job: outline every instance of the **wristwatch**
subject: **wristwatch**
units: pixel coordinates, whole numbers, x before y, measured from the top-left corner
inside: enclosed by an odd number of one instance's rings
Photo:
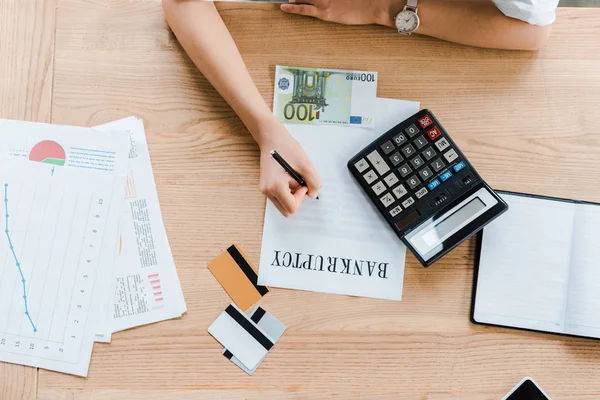
[[[408,0],[407,4],[404,8],[395,18],[395,23],[399,33],[405,35],[409,35],[413,32],[418,28],[420,22],[419,18],[417,14],[417,4],[418,0]]]

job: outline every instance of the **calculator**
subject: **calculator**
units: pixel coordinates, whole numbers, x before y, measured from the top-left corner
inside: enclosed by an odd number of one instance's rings
[[[432,264],[508,209],[507,205],[482,179],[430,110],[425,109],[405,120],[381,136],[361,151],[348,162],[349,170],[403,243],[411,250],[424,267]]]

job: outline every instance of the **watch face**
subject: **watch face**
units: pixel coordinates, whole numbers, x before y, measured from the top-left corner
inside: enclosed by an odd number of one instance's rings
[[[419,24],[419,19],[416,13],[412,11],[407,10],[399,13],[396,18],[396,25],[397,29],[401,32],[406,33],[412,32],[416,30]]]

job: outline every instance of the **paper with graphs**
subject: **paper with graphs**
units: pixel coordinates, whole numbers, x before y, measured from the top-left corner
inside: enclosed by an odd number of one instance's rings
[[[130,141],[129,164],[121,229],[119,252],[115,271],[113,303],[109,311],[111,318],[111,331],[116,332],[138,326],[178,317],[186,311],[186,306],[165,228],[162,216],[144,129],[143,122],[134,116],[96,127],[97,131],[121,131]],[[110,334],[97,339],[105,342],[110,341]]]
[[[124,177],[83,169],[65,168],[52,161],[60,158],[55,146],[43,145],[32,154],[45,154],[49,157],[38,163],[5,156],[0,161],[0,188],[3,199],[2,225],[4,231],[0,241],[0,345],[0,360],[83,376],[87,375],[95,333],[104,320],[96,317],[107,307],[107,296],[102,296],[110,287],[115,256],[124,187]],[[115,147],[128,145],[125,140]],[[115,162],[120,158],[115,152]],[[36,126],[38,132],[45,130]]]

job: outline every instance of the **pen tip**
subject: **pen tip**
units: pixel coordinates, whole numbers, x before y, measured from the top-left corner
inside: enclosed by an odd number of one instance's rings
[[[274,155],[275,154],[275,150],[271,150],[270,153],[270,155]]]

